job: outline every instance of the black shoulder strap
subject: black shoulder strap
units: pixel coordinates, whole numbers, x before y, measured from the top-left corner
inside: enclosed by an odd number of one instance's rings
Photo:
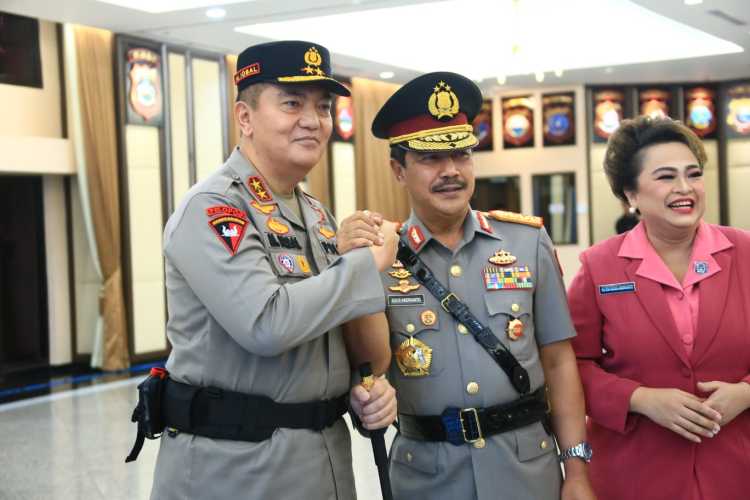
[[[530,390],[529,374],[490,329],[482,324],[459,298],[437,280],[432,272],[402,238],[399,241],[398,259],[427,290],[440,301],[441,306],[459,322],[464,325],[474,338],[490,355],[508,376],[514,388],[521,394],[527,394]]]

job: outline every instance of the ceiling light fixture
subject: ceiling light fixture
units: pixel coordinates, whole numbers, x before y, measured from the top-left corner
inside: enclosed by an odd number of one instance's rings
[[[221,19],[225,17],[226,15],[226,10],[220,7],[216,7],[212,8],[209,8],[205,13],[208,18],[215,19]]]
[[[554,72],[555,76],[559,78],[561,78],[563,75],[564,71],[561,69],[556,69]]]
[[[690,6],[698,5],[704,2],[702,1],[704,0],[684,0],[684,4]]]
[[[543,71],[537,71],[539,72],[535,72],[535,78],[536,82],[541,83],[544,81],[545,75]]]
[[[503,85],[505,84],[507,80],[506,76],[502,75],[496,77],[496,80],[499,85]]]
[[[379,76],[382,79],[390,79],[394,77],[395,75],[396,74],[392,71],[384,71],[380,73]]]
[[[97,1],[121,7],[155,14],[169,12],[218,6],[245,2],[249,0],[97,0]]]
[[[576,0],[576,8],[570,8],[570,2],[554,2],[547,0],[444,0],[439,2],[422,2],[392,7],[371,8],[339,14],[289,19],[237,27],[236,31],[253,36],[273,40],[293,39],[314,40],[335,54],[420,72],[428,72],[445,65],[445,61],[451,61],[451,70],[475,78],[495,78],[499,76],[529,75],[539,71],[552,72],[557,69],[569,70],[690,58],[743,52],[743,47],[663,16],[627,0]],[[491,56],[485,51],[467,51],[463,44],[447,44],[439,50],[419,50],[415,47],[405,47],[402,37],[382,37],[382,26],[387,26],[391,33],[408,33],[413,40],[430,40],[434,38],[434,26],[444,26],[446,12],[450,13],[452,25],[472,26],[472,46],[491,47]],[[599,18],[616,19],[620,26],[638,26],[639,37],[613,37],[610,23],[592,23],[581,11],[597,12]],[[508,30],[497,30],[497,19],[509,18],[513,18]],[[373,50],[372,40],[378,40],[377,50]],[[561,37],[560,26],[565,26],[565,35]]]

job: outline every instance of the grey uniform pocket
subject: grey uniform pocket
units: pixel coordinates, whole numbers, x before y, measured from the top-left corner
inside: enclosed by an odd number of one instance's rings
[[[555,442],[552,436],[548,435],[541,423],[537,422],[521,429],[515,431],[518,459],[521,462],[526,462],[550,453],[556,451]]]
[[[534,357],[537,352],[537,348],[534,336],[533,309],[533,300],[530,291],[498,291],[485,294],[485,302],[490,321],[488,325],[495,334],[510,350],[513,355],[519,360],[528,360]],[[509,326],[515,326],[514,335],[514,340],[509,333]],[[519,335],[519,325],[520,321],[521,334]]]
[[[284,250],[286,251],[272,251],[267,255],[275,272],[281,278],[304,278],[312,275],[310,264],[305,255],[298,251]]]
[[[445,368],[444,353],[441,345],[440,320],[438,311],[429,307],[405,307],[390,309],[388,315],[391,346],[394,358],[397,363],[399,375],[407,379],[436,376],[440,374]],[[419,366],[425,364],[427,373],[415,374],[419,370],[410,371],[404,369],[404,365]],[[397,362],[401,356],[401,363]]]
[[[434,475],[438,473],[438,443],[424,442],[418,442],[399,436],[392,447],[391,460],[395,464],[427,474]]]

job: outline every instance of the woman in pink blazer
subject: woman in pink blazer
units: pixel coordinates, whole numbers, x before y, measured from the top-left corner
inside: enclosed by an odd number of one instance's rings
[[[614,194],[640,213],[642,222],[630,231],[597,244],[581,254],[582,267],[569,288],[569,304],[578,336],[573,340],[586,397],[590,441],[595,453],[588,472],[600,500],[750,500],[750,279],[750,233],[701,221],[706,206],[702,172],[707,157],[700,141],[686,126],[668,119],[639,118],[625,121],[609,141],[604,167]]]

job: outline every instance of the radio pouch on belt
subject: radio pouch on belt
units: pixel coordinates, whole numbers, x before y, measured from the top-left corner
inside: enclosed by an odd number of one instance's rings
[[[169,373],[163,368],[154,367],[147,378],[138,385],[138,402],[130,420],[137,423],[137,437],[132,449],[125,462],[130,462],[136,460],[143,446],[145,438],[152,439],[158,439],[165,427],[162,411],[162,398]]]

